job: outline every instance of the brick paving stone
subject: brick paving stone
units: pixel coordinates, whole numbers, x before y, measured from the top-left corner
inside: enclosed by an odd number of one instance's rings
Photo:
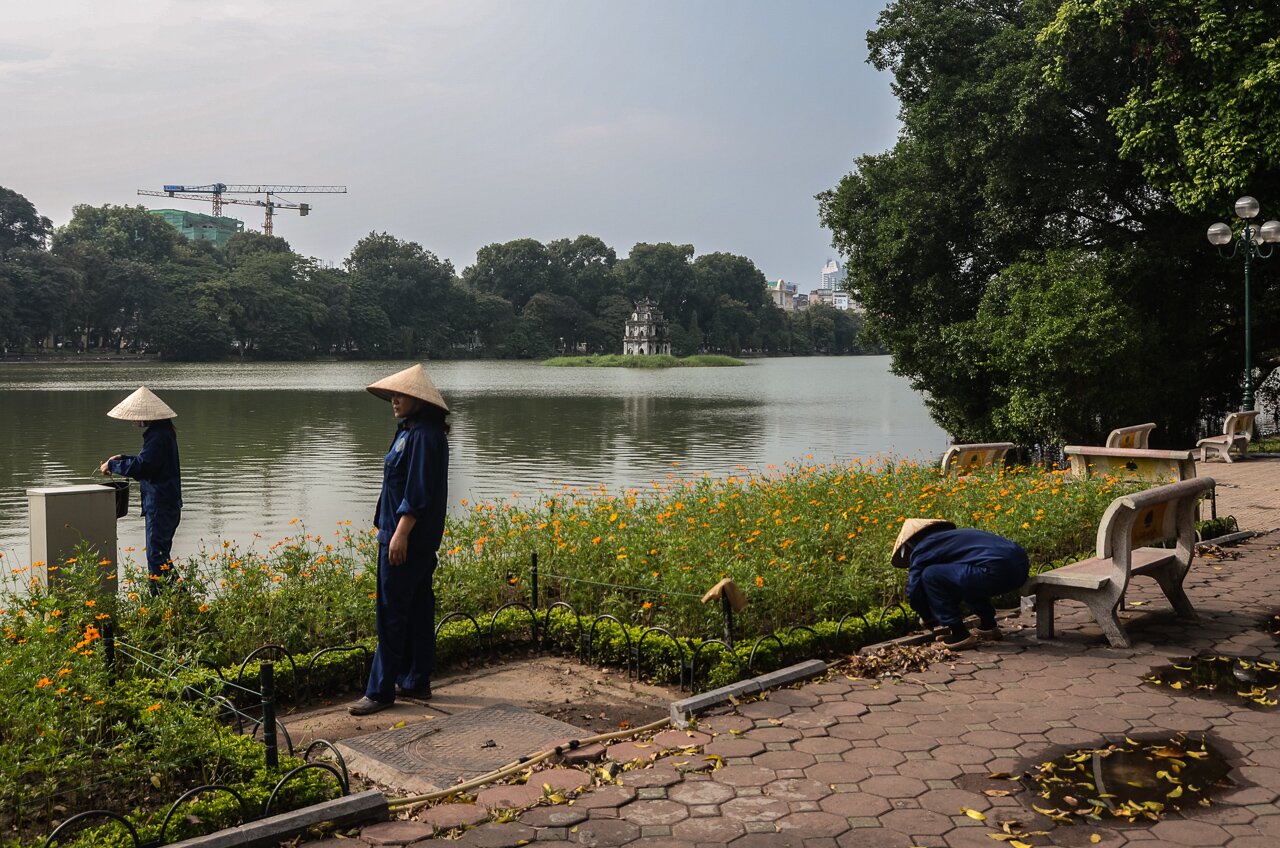
[[[842,755],[842,759],[848,762],[867,767],[879,765],[896,766],[906,761],[907,757],[904,752],[885,748],[854,748]]]
[[[867,778],[870,774],[866,767],[856,764],[843,761],[836,762],[821,762],[809,767],[804,770],[807,777],[828,784],[853,784]]]
[[[593,817],[579,826],[573,837],[579,844],[593,848],[609,846],[621,846],[640,837],[640,827],[632,822],[617,819],[597,819]]]
[[[705,746],[704,752],[709,755],[714,754],[724,758],[737,757],[752,757],[765,752],[765,743],[761,740],[750,738],[737,738],[730,736],[719,736]]]
[[[430,838],[434,833],[433,828],[429,825],[416,822],[402,821],[392,821],[375,824],[362,829],[360,838],[371,846],[398,846],[409,845],[415,842]]]
[[[922,809],[895,809],[878,817],[885,827],[915,835],[925,835],[938,836],[946,833],[955,827],[950,817]]]
[[[819,802],[819,806],[825,811],[848,818],[879,816],[889,811],[892,807],[889,801],[882,796],[858,792],[837,792],[826,797]]]
[[[896,693],[888,689],[855,688],[847,696],[851,702],[863,704],[869,707],[875,705],[892,705],[899,702],[900,696]]]
[[[858,717],[868,713],[869,709],[865,704],[849,701],[840,701],[836,702],[825,702],[813,708],[814,713],[839,717]]]
[[[745,834],[746,830],[742,822],[726,817],[688,819],[671,825],[672,838],[678,840],[685,846],[700,844],[725,844]]]
[[[761,786],[774,780],[776,776],[773,770],[754,765],[730,765],[714,773],[713,778],[719,782],[734,786]]]
[[[838,696],[842,696],[848,693],[851,687],[846,681],[838,679],[827,680],[810,684],[805,687],[807,691],[820,697],[831,695]]]
[[[765,753],[755,757],[754,761],[757,765],[778,770],[801,769],[817,763],[812,754],[791,750],[780,750]]]
[[[548,786],[555,792],[572,792],[592,784],[592,777],[585,772],[577,769],[565,768],[552,768],[533,773],[527,782],[539,787]]]
[[[913,751],[930,751],[940,746],[941,742],[938,739],[914,734],[902,734],[900,735],[888,735],[879,741],[882,747],[900,752]]]
[[[833,725],[837,722],[837,717],[826,713],[819,713],[813,710],[803,710],[794,713],[786,719],[786,725],[803,730],[818,728],[824,729]]]
[[[669,730],[654,735],[654,743],[664,748],[683,748],[703,746],[712,741],[712,735],[694,730]]]
[[[890,799],[903,798],[915,798],[925,793],[929,789],[922,780],[894,775],[872,777],[861,782],[858,787],[860,792],[876,795]]]
[[[739,797],[726,802],[722,806],[722,812],[725,817],[744,822],[771,822],[789,813],[790,808],[787,802],[781,799],[762,796]]]
[[[815,755],[822,754],[837,754],[845,752],[852,747],[849,740],[826,736],[821,737],[804,738],[794,743],[795,750]]]
[[[793,712],[790,706],[773,701],[757,701],[738,706],[739,715],[757,720],[765,720],[771,718],[780,718]]]
[[[797,728],[778,726],[758,726],[754,729],[746,732],[746,738],[764,742],[794,742],[803,737]]]
[[[1014,733],[1001,730],[978,730],[967,732],[959,737],[960,741],[968,745],[990,749],[995,748],[1009,748],[1014,747],[1021,743],[1021,738]]]
[[[777,820],[776,824],[781,832],[793,831],[806,837],[836,837],[850,829],[848,822],[844,817],[821,811],[792,813]]]
[[[815,780],[802,778],[787,778],[775,780],[763,787],[763,794],[770,797],[774,797],[792,802],[811,801],[816,802],[833,792],[829,785]]]
[[[561,827],[570,827],[580,823],[588,818],[589,810],[578,806],[558,805],[536,807],[523,813],[518,820],[522,823],[536,828]]]
[[[688,806],[715,805],[722,803],[736,796],[735,789],[731,786],[710,780],[687,780],[677,785],[670,787],[667,794],[669,799]]]
[[[576,809],[585,810],[618,808],[633,801],[637,795],[637,789],[627,786],[609,786],[595,789],[583,795],[575,800],[573,805]]]
[[[610,744],[606,749],[605,755],[607,759],[622,763],[638,760],[645,762],[652,760],[661,752],[662,748],[650,742],[640,742],[627,741]]]
[[[991,799],[984,795],[959,789],[948,789],[944,790],[932,790],[924,794],[917,799],[923,809],[950,816],[955,816],[963,807],[985,812],[991,808]]]
[[[769,693],[768,700],[794,707],[812,707],[822,702],[820,694],[809,691],[807,687],[799,689],[781,689]]]
[[[417,818],[421,823],[429,825],[436,830],[450,830],[461,827],[468,827],[476,825],[486,820],[489,812],[483,807],[475,804],[447,803],[430,808],[419,813]]]
[[[762,833],[749,833],[729,843],[735,848],[804,848],[804,835],[797,832],[785,833],[772,832]]]
[[[1155,824],[1150,831],[1160,840],[1168,843],[1191,846],[1213,846],[1226,844],[1230,835],[1219,826],[1201,822],[1185,820],[1167,820]]]
[[[918,844],[906,834],[877,826],[864,828],[855,827],[836,838],[838,848],[904,848]]]
[[[561,762],[566,765],[577,765],[596,762],[604,758],[606,750],[605,746],[599,742],[572,749],[567,749],[561,756]]]
[[[734,731],[745,731],[754,726],[754,720],[737,714],[730,715],[717,715],[704,717],[699,720],[698,729],[714,734],[728,734]]]
[[[521,785],[497,785],[480,791],[476,797],[476,804],[489,809],[516,809],[530,807],[537,803],[543,796],[544,792],[541,786],[529,783]]]
[[[506,823],[488,823],[467,831],[458,841],[459,844],[477,846],[481,848],[513,848],[530,843],[537,838],[537,831],[529,826],[513,822]]]
[[[827,730],[830,737],[848,740],[869,740],[878,739],[886,735],[885,728],[871,725],[867,725],[860,722],[846,722],[835,725]]]
[[[942,745],[930,751],[935,759],[945,762],[951,762],[961,765],[981,764],[992,758],[991,750],[972,745]]]
[[[663,787],[671,786],[681,781],[681,774],[672,767],[662,766],[657,766],[652,768],[632,770],[619,775],[619,780],[622,785],[638,789],[642,788]]]
[[[930,759],[910,760],[900,765],[897,770],[900,775],[907,777],[913,777],[925,780],[949,780],[960,776],[963,772],[962,767],[957,764],[938,761]]]
[[[873,712],[862,718],[865,723],[888,727],[896,727],[912,725],[919,720],[917,715],[893,711],[886,711],[882,712]]]
[[[688,811],[686,805],[670,800],[638,800],[625,807],[622,811],[622,818],[641,826],[660,825],[671,825],[688,817]]]

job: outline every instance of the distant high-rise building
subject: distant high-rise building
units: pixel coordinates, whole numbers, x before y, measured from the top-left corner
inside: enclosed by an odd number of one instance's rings
[[[776,306],[785,311],[794,311],[796,307],[795,300],[797,293],[797,285],[781,279],[766,282],[766,287],[773,299]]]
[[[828,259],[821,272],[821,288],[835,290],[842,288],[844,277],[843,270],[837,261],[833,259]]]
[[[150,210],[151,214],[163,220],[189,240],[196,241],[204,240],[212,241],[219,247],[224,247],[231,236],[243,231],[244,226],[241,220],[225,217],[207,215],[186,210],[169,209]]]

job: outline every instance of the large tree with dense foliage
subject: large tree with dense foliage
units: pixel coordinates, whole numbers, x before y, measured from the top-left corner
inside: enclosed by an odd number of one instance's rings
[[[1110,116],[1137,85],[1143,69],[1124,40],[1092,38],[1088,61],[1059,62],[1040,36],[1057,18],[1059,3],[1045,0],[904,0],[889,5],[868,37],[873,65],[892,73],[903,125],[899,142],[887,153],[862,157],[837,187],[820,195],[820,214],[847,260],[850,289],[867,310],[868,330],[894,354],[894,368],[927,393],[930,409],[941,425],[960,440],[1097,441],[1115,426],[1151,419],[1163,424],[1158,436],[1184,445],[1194,433],[1202,409],[1225,408],[1234,389],[1221,376],[1235,356],[1214,316],[1227,299],[1223,270],[1203,239],[1205,220],[1180,210],[1167,190],[1151,184],[1141,162],[1125,158]]]

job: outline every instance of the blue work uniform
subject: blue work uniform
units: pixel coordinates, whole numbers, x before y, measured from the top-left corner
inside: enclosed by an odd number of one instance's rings
[[[149,573],[152,578],[174,580],[178,573],[170,567],[173,538],[180,521],[182,504],[179,456],[175,428],[168,419],[151,422],[144,432],[142,450],[135,456],[125,456],[108,461],[108,469],[113,473],[138,480],[141,493],[141,511],[145,520],[146,553]]]
[[[925,621],[936,621],[946,627],[963,623],[962,602],[984,622],[994,621],[995,611],[990,598],[1015,590],[1026,582],[1030,570],[1027,553],[1017,543],[986,531],[968,528],[925,531],[911,549],[907,582],[908,602]]]
[[[383,483],[374,518],[379,544],[376,607],[377,645],[365,694],[374,701],[394,702],[396,685],[408,692],[428,686],[433,671],[435,648],[435,601],[432,581],[444,529],[447,504],[448,446],[445,430],[436,423],[413,417],[403,420],[385,458]],[[403,515],[411,515],[418,519],[409,536],[406,562],[391,566],[388,556],[389,544]]]

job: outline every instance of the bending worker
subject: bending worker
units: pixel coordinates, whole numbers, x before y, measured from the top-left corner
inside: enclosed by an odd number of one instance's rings
[[[177,579],[177,572],[172,567],[172,541],[180,521],[182,504],[179,458],[176,431],[171,419],[177,414],[150,390],[143,385],[107,413],[109,417],[135,422],[138,427],[144,428],[142,449],[136,456],[114,455],[99,466],[102,475],[117,474],[138,480],[141,493],[141,509],[145,522],[146,554],[152,594],[157,594],[161,580],[172,582]]]
[[[421,365],[415,365],[367,386],[369,392],[391,403],[391,411],[399,423],[383,467],[383,484],[374,516],[378,542],[376,613],[377,644],[364,697],[348,706],[351,715],[364,716],[391,707],[397,696],[430,699],[435,649],[435,601],[432,581],[445,524],[448,479],[447,404]]]
[[[951,649],[967,648],[983,640],[998,640],[1000,635],[991,598],[1017,589],[1026,582],[1029,571],[1028,555],[1017,543],[986,531],[970,528],[958,529],[954,523],[939,519],[912,518],[905,521],[895,542],[891,560],[895,567],[908,569],[907,588],[908,601],[926,627],[943,626],[949,630],[940,640]],[[979,617],[978,627],[971,632],[965,625],[961,602]]]

